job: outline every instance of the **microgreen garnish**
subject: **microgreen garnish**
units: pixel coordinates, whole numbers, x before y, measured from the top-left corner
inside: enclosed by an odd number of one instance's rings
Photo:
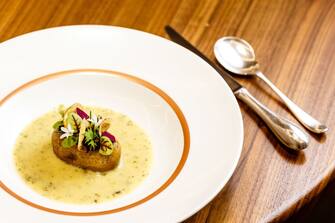
[[[77,145],[78,149],[84,148],[87,152],[92,151],[97,151],[103,155],[111,155],[115,145],[116,141],[115,137],[107,131],[110,125],[110,121],[94,114],[90,110],[89,115],[81,108],[79,104],[75,104],[65,110],[65,108],[60,109],[60,113],[64,119],[56,122],[53,126],[53,128],[61,133],[60,137],[61,141],[61,145],[65,148],[70,148]]]
[[[71,125],[71,126],[73,129],[75,133],[79,132],[80,127],[82,119],[81,119],[79,115],[78,115],[74,112],[68,112],[64,117],[64,126],[67,127],[69,126],[67,125]]]
[[[74,125],[76,130],[79,131],[80,127],[80,120],[77,119],[74,115],[73,113],[71,116],[73,120]]]
[[[98,148],[99,144],[100,138],[99,134],[97,130],[91,127],[87,129],[85,133],[84,143],[88,148],[90,151],[94,151]]]

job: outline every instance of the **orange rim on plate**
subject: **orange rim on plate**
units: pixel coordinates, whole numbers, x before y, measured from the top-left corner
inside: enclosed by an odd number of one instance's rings
[[[189,153],[190,145],[190,134],[187,122],[182,112],[176,103],[166,93],[156,86],[146,81],[134,76],[127,74],[115,71],[99,69],[78,69],[72,70],[58,72],[46,75],[30,81],[22,85],[14,90],[2,99],[0,101],[0,107],[13,96],[22,90],[45,81],[62,76],[69,75],[76,73],[83,72],[95,72],[109,74],[116,76],[121,77],[141,85],[149,89],[159,95],[162,99],[166,101],[173,110],[177,116],[183,130],[184,142],[183,152],[180,160],[176,168],[170,177],[156,190],[152,193],[145,197],[137,201],[127,205],[117,208],[109,210],[96,212],[73,212],[57,210],[42,206],[25,199],[17,194],[9,188],[0,180],[0,187],[12,196],[20,201],[33,207],[41,210],[53,213],[65,215],[78,216],[93,216],[109,214],[115,213],[129,209],[144,203],[156,196],[164,190],[174,181],[181,171],[187,159]]]

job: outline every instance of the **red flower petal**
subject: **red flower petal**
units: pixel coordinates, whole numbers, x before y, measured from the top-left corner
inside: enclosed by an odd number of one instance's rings
[[[102,134],[102,136],[104,136],[108,138],[112,141],[112,143],[116,142],[116,140],[115,136],[114,136],[108,132],[106,131],[105,130]]]
[[[88,119],[89,117],[89,115],[84,112],[84,111],[77,107],[76,109],[76,113],[83,119]]]

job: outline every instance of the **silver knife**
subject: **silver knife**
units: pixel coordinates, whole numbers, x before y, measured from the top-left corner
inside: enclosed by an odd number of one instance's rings
[[[286,119],[279,116],[273,112],[251,95],[246,88],[245,88],[235,80],[225,71],[220,68],[190,43],[180,34],[171,27],[166,25],[165,30],[173,42],[174,42],[186,48],[194,53],[200,57],[204,60],[216,70],[226,82],[233,92],[236,97],[237,98],[242,101],[258,114],[272,131],[275,135],[283,144],[289,148],[296,150],[300,150],[304,149],[308,146],[309,142],[309,138],[307,134],[300,128],[296,125],[290,121]]]

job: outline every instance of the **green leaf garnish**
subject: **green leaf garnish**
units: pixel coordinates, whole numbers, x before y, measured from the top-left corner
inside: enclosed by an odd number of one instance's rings
[[[66,148],[70,148],[74,146],[78,143],[78,137],[74,136],[70,136],[64,139],[63,140],[61,143],[62,147]]]
[[[76,131],[74,132],[79,132],[80,126],[82,120],[79,115],[75,114],[77,113],[71,112],[73,113],[68,114],[64,121],[64,124],[66,127],[70,124],[73,128]]]
[[[56,130],[59,130],[62,125],[63,127],[63,121],[61,120],[59,121],[57,121],[57,122],[53,124],[53,128]]]
[[[108,137],[104,136],[103,135],[100,139],[100,146],[99,153],[103,155],[111,155],[113,151],[114,147],[113,143],[112,142]]]
[[[99,152],[102,156],[103,155],[107,156],[112,154],[113,150],[109,149],[105,150],[100,149]]]
[[[89,148],[91,150],[95,150],[98,146],[99,140],[100,142],[99,138],[100,138],[99,134],[97,130],[93,128],[88,128],[86,131],[84,137],[85,135],[85,143]]]

